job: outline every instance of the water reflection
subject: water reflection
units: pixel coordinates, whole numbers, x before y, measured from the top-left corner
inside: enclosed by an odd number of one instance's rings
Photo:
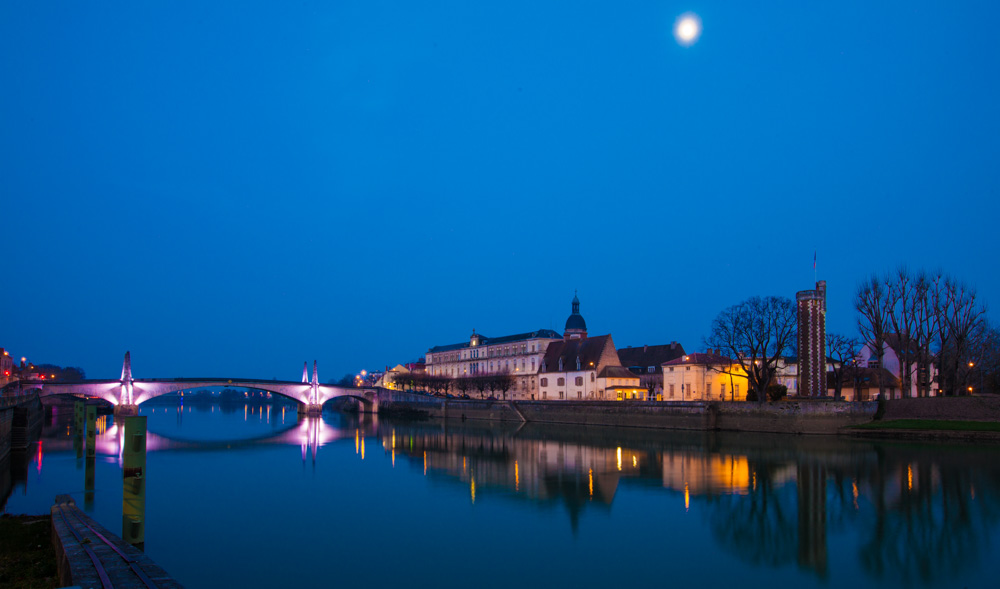
[[[1000,447],[988,445],[890,443],[831,438],[630,430],[525,424],[412,422],[330,413],[316,419],[298,415],[295,407],[253,403],[203,404],[185,399],[182,405],[141,408],[149,417],[148,452],[170,454],[173,464],[211,463],[211,468],[225,469],[230,451],[242,455],[261,480],[288,464],[300,477],[299,460],[312,481],[328,470],[346,488],[364,478],[402,493],[428,488],[477,513],[490,513],[496,505],[534,525],[541,511],[554,508],[561,532],[583,541],[607,520],[623,521],[618,504],[664,520],[661,536],[670,540],[684,522],[707,532],[690,540],[705,557],[752,569],[793,569],[821,584],[842,581],[845,568],[864,581],[897,585],[946,583],[961,575],[986,575],[991,548],[1000,537]],[[4,503],[12,490],[27,486],[29,463],[41,474],[43,453],[65,457],[46,462],[46,469],[68,468],[77,490],[81,476],[88,506],[109,487],[106,467],[121,467],[122,429],[109,414],[97,418],[95,443],[84,443],[68,412],[47,424],[41,441],[19,456],[12,454],[0,480]],[[154,477],[148,483],[164,497],[183,488],[184,482]],[[270,481],[281,496],[290,482]],[[98,457],[96,491],[92,450]]]
[[[938,582],[982,562],[997,531],[1000,507],[1000,453],[996,447],[878,443],[843,439],[662,432],[613,432],[601,429],[528,425],[520,428],[484,425],[394,424],[390,431],[381,428],[382,446],[412,462],[419,460],[425,476],[453,479],[469,486],[472,503],[491,497],[515,497],[538,503],[561,503],[565,508],[575,533],[585,509],[608,509],[622,487],[662,488],[665,509],[689,509],[697,505],[717,544],[730,555],[755,566],[776,567],[795,565],[821,578],[828,577],[830,534],[854,534],[857,544],[856,557],[867,576],[878,580]],[[682,495],[684,504],[674,506],[671,496]]]

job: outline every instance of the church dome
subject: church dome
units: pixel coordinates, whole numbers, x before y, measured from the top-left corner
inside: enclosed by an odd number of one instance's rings
[[[566,322],[564,331],[569,333],[586,332],[587,329],[585,321],[579,311],[580,302],[577,296],[575,294],[572,304],[572,312]]]
[[[566,322],[565,327],[565,331],[576,330],[581,330],[586,331],[586,324],[584,318],[578,313],[574,313],[569,316]]]

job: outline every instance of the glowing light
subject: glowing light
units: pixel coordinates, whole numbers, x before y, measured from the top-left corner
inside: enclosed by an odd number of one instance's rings
[[[471,500],[473,504],[475,503],[476,493],[474,476],[473,472],[470,477],[470,482]]]
[[[423,473],[425,477],[427,473],[427,454],[425,450],[423,453]]]
[[[907,475],[908,483],[907,481],[908,490],[912,490],[913,486],[913,477],[912,468],[909,464],[907,467]]]
[[[632,457],[633,467],[636,468],[637,466],[637,458],[634,454]]]
[[[356,429],[355,442],[355,446],[356,454],[359,453],[359,430]]]
[[[621,447],[617,447],[617,468],[620,472],[622,469],[622,451]]]
[[[361,459],[364,460],[365,458],[365,442],[363,438],[361,440]]]
[[[515,459],[515,491],[519,491],[519,468],[518,463]]]
[[[859,510],[858,501],[859,493],[856,479],[852,484],[853,504],[855,510]]]
[[[589,495],[591,499],[593,496],[593,471],[592,469],[588,469],[589,487]]]
[[[685,511],[689,511],[690,501],[690,494],[689,490],[688,483],[685,483],[684,492]]]

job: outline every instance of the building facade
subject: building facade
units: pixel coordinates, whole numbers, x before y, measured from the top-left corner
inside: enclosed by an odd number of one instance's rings
[[[550,343],[538,373],[538,400],[625,400],[646,398],[646,390],[641,387],[639,377],[621,364],[611,336],[604,335],[593,337],[567,337],[562,341]]]
[[[685,355],[683,347],[677,341],[669,344],[635,347],[618,348],[618,354],[621,364],[626,367],[640,379],[640,386],[652,394],[651,400],[662,397],[663,389],[663,363],[676,359]]]
[[[902,390],[904,363],[901,359],[898,350],[902,348],[899,337],[895,334],[886,334],[883,347],[882,368],[895,377],[897,384],[892,390],[884,383],[887,389],[886,396],[890,399],[909,397],[919,397],[922,386],[926,386],[929,390],[929,396],[939,396],[939,384],[937,380],[937,367],[933,361],[919,362],[920,355],[918,349],[911,350],[909,356],[913,361],[909,362],[909,390]],[[861,349],[856,363],[859,367],[868,368],[879,368],[879,362],[872,343],[866,343]],[[875,389],[877,398],[877,385]]]
[[[664,380],[662,401],[745,401],[748,388],[748,381],[746,373],[738,362],[722,355],[713,349],[706,353],[697,353],[686,355],[663,364],[663,376]]]
[[[486,337],[473,331],[468,341],[457,344],[431,347],[425,357],[425,370],[428,375],[458,378],[499,374],[511,374],[515,379],[515,385],[510,394],[514,399],[530,399],[537,389],[535,376],[550,343],[563,340],[559,333],[547,329],[541,329],[536,331],[494,338]]]
[[[798,332],[797,337],[798,369],[797,378],[798,384],[796,393],[801,396],[818,397],[826,394],[826,281],[818,281],[814,290],[799,291],[796,295]]]

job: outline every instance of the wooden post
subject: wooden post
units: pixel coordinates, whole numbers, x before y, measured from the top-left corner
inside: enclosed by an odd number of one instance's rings
[[[146,437],[147,425],[145,416],[134,416],[124,418],[123,455],[123,508],[122,539],[142,549],[144,542],[146,455]]]
[[[95,477],[96,447],[96,406],[90,406],[86,408],[86,441],[85,476],[85,491],[84,498],[86,507],[91,509],[93,502],[94,495]]]

